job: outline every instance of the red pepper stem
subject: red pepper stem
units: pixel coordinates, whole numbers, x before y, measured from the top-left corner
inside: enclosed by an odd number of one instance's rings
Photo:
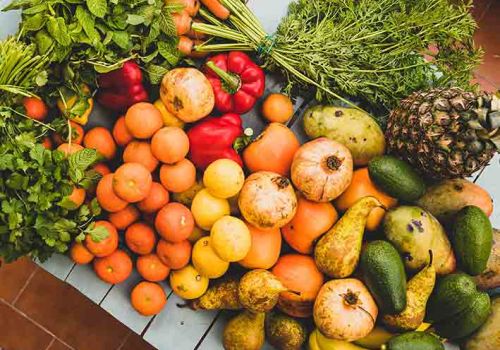
[[[236,93],[241,87],[241,80],[239,76],[235,74],[225,71],[219,67],[212,61],[209,61],[205,64],[222,80],[224,89],[229,93],[232,94]]]

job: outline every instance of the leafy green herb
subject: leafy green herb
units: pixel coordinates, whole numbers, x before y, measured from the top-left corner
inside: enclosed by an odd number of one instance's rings
[[[175,26],[172,17],[172,13],[182,10],[182,6],[166,4],[164,0],[132,0],[124,1],[102,0],[14,0],[4,11],[22,9],[22,21],[20,31],[22,40],[33,44],[41,55],[46,55],[52,66],[50,73],[50,95],[55,98],[60,97],[57,91],[64,86],[74,92],[80,91],[83,82],[92,88],[96,87],[96,75],[116,69],[129,59],[140,61],[147,74],[151,70],[158,72],[158,66],[168,71],[182,59],[177,49],[177,38]],[[159,52],[158,43],[166,43]],[[153,83],[159,83],[156,77]]]
[[[78,207],[67,198],[75,186],[87,188],[95,185],[99,178],[94,170],[89,169],[100,159],[95,150],[85,149],[65,158],[64,153],[45,149],[39,142],[49,132],[49,126],[34,121],[22,115],[20,111],[5,106],[0,108],[0,257],[8,262],[25,255],[44,260],[54,253],[64,253],[75,238],[84,238],[87,233],[101,240],[104,234],[97,228],[90,226],[94,217],[100,215],[100,208],[96,200]]]

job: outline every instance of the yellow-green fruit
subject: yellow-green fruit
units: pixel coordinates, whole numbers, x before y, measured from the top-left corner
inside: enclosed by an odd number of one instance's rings
[[[356,344],[345,341],[327,338],[316,328],[310,335],[309,340],[309,350],[366,350],[366,348],[356,345]]]
[[[227,200],[215,197],[206,189],[201,189],[195,196],[191,205],[191,210],[197,225],[204,230],[210,230],[215,222],[222,217],[230,214],[230,206]]]
[[[384,328],[377,325],[367,336],[361,339],[354,341],[354,343],[360,346],[370,349],[376,350],[380,349],[382,345],[386,344],[395,334],[388,331]]]
[[[210,237],[201,237],[195,244],[193,248],[192,255],[192,262],[197,271],[202,275],[211,279],[219,278],[225,274],[229,267],[229,263],[220,259],[218,255],[214,251],[210,245]]]
[[[242,309],[243,307],[240,302],[238,295],[239,281],[236,279],[231,278],[231,279],[218,280],[212,285],[209,288],[201,297],[193,301],[190,305],[192,309],[196,310],[200,309],[205,310],[233,310]]]
[[[264,343],[265,337],[264,325],[265,315],[264,313],[253,313],[247,310],[245,310],[236,316],[227,323],[223,333],[223,345],[225,350],[260,350]]]
[[[209,278],[202,276],[192,265],[188,265],[180,270],[173,270],[170,274],[170,285],[173,291],[180,297],[184,299],[195,299],[200,297],[207,291],[209,282]]]
[[[213,196],[226,199],[234,196],[238,194],[242,187],[245,179],[243,170],[240,165],[232,160],[226,159],[219,159],[209,165],[204,173],[203,180],[204,185]]]
[[[279,313],[267,313],[265,322],[266,336],[269,343],[278,350],[298,350],[302,349],[304,344],[307,339],[307,331],[302,323],[295,319],[287,315]]]
[[[247,272],[240,280],[239,289],[239,299],[242,305],[247,309],[253,312],[267,312],[273,309],[277,303],[281,292],[283,292],[287,290],[276,276],[267,270],[261,269],[258,269]]]
[[[171,193],[173,201],[178,202],[188,207],[190,207],[194,198],[197,193],[203,189],[203,185],[201,181],[197,180],[193,186],[192,186],[187,190],[183,192],[177,193]]]
[[[243,259],[248,253],[251,247],[251,237],[249,229],[243,221],[237,218],[230,216],[224,216],[215,222],[211,229],[210,240],[210,244],[215,253],[223,260],[229,262],[235,262]]]

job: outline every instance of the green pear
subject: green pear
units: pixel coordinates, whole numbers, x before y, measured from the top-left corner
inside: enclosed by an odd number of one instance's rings
[[[218,281],[207,290],[204,295],[190,303],[190,307],[195,310],[219,310],[223,309],[228,310],[233,310],[242,309],[243,307],[240,302],[238,296],[239,281],[236,279],[227,279]]]
[[[367,219],[372,209],[383,206],[375,197],[364,197],[357,201],[327,233],[320,239],[315,248],[314,255],[317,266],[322,272],[331,277],[336,278],[344,278],[349,276],[353,273],[357,266],[359,261],[363,237]]]
[[[264,343],[265,339],[264,320],[265,322],[265,313],[253,313],[247,310],[245,310],[233,318],[227,323],[223,333],[223,345],[225,350],[260,350]]]
[[[287,315],[280,313],[270,313],[266,315],[265,325],[266,337],[270,344],[279,350],[301,350],[307,338],[307,332],[303,324],[297,320]]]
[[[434,288],[436,277],[436,270],[432,263],[432,253],[431,256],[431,262],[411,279],[407,284],[407,291],[406,295],[407,301],[406,307],[401,313],[392,315],[385,315],[382,317],[382,321],[390,330],[397,331],[410,331],[415,330],[421,325],[424,320],[427,302]]]
[[[238,295],[240,303],[247,309],[253,312],[267,312],[274,308],[278,301],[281,292],[283,292],[287,290],[276,276],[267,270],[261,269],[256,269],[246,273],[240,280]]]

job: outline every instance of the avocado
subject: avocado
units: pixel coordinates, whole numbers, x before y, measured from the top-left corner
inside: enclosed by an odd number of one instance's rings
[[[386,155],[377,157],[371,160],[368,165],[370,179],[385,192],[391,196],[407,202],[413,202],[420,198],[425,192],[426,188],[424,180],[419,175],[409,164],[395,157]]]
[[[426,320],[430,322],[438,322],[448,318],[461,312],[470,305],[478,292],[476,285],[471,277],[464,273],[454,273],[441,278],[436,284],[436,286],[428,302]]]
[[[401,258],[397,250],[388,242],[379,240],[368,243],[362,253],[360,262],[365,282],[376,301],[378,306],[384,314],[392,314],[399,313],[406,307],[406,276],[404,266]]]
[[[491,223],[485,213],[479,208],[475,206],[466,206],[458,212],[453,229],[452,241],[453,245],[459,265],[464,271],[474,276],[481,274],[486,269],[487,263],[491,253],[493,242],[493,231]]]
[[[467,336],[471,334],[481,326],[483,325],[489,316],[491,309],[491,303],[489,295],[484,292],[478,292],[468,306],[463,310],[455,315],[440,322],[434,324],[434,328],[439,336],[450,339],[459,339]]]
[[[412,331],[414,332],[408,332],[391,338],[387,344],[382,346],[381,350],[445,350],[444,346],[438,338],[430,333],[420,332]]]

